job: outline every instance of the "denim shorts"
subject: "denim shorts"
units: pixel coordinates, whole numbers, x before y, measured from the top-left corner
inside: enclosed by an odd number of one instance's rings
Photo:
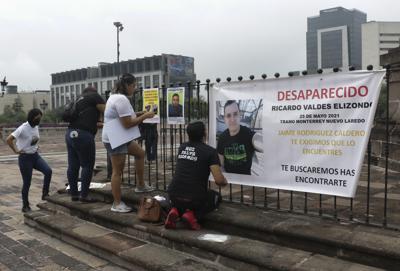
[[[111,155],[128,154],[128,146],[130,143],[130,142],[123,144],[113,149],[111,148],[111,144],[109,143],[103,142],[104,145],[108,153]]]

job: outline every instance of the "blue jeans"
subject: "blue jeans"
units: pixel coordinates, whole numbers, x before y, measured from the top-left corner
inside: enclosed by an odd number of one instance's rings
[[[68,154],[68,163],[67,176],[70,187],[70,193],[72,197],[78,197],[85,198],[88,196],[90,184],[92,178],[95,161],[95,139],[93,134],[87,131],[80,129],[68,128],[65,137]],[[81,190],[80,195],[78,189],[78,183],[79,171],[81,167]]]
[[[19,155],[18,159],[19,167],[23,180],[22,194],[23,206],[29,206],[28,196],[31,183],[33,169],[36,169],[44,174],[44,179],[43,183],[42,194],[44,195],[48,194],[52,175],[52,169],[48,165],[46,161],[37,153],[32,154],[28,154],[24,153]]]

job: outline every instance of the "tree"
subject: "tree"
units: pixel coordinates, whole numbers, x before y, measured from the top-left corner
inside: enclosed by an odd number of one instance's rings
[[[4,113],[1,115],[0,116],[0,123],[3,124],[12,124],[21,123],[25,121],[26,121],[26,114],[22,109],[22,108],[18,106],[14,106],[6,105],[4,109]]]
[[[64,107],[59,107],[52,110],[48,110],[43,113],[42,122],[43,123],[56,123],[61,122],[62,118],[63,117],[61,117],[64,110]]]

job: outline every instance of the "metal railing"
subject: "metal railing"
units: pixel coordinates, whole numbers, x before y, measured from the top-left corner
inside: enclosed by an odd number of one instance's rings
[[[383,106],[384,118],[376,121],[370,137],[357,192],[354,198],[347,198],[318,194],[231,184],[224,188],[219,188],[210,181],[209,186],[220,191],[225,201],[288,212],[325,217],[343,222],[352,222],[395,229],[400,230],[400,172],[390,169],[390,163],[397,159],[389,158],[389,146],[398,143],[390,141],[390,130],[395,129],[397,124],[389,120],[389,102],[390,80],[393,71],[399,71],[400,67],[392,67],[386,68],[386,88],[381,91],[381,96],[385,98],[379,106]],[[187,140],[185,125],[168,125],[166,117],[167,103],[166,99],[167,87],[163,85],[160,89],[160,112],[161,122],[156,127],[157,134],[156,143],[156,156],[148,162],[146,158],[146,171],[145,178],[148,183],[161,190],[166,190],[171,180],[175,170],[177,149],[181,143]],[[208,124],[208,109],[210,85],[210,79],[204,83],[199,82],[173,85],[169,87],[184,86],[186,91],[185,106],[186,123],[199,119]],[[136,175],[132,161],[133,158],[128,156],[128,165],[124,174],[124,183],[136,185]],[[142,90],[133,95],[132,102],[136,110],[140,111],[142,107]],[[381,156],[374,149],[377,145],[378,140],[384,149]],[[267,76],[263,74],[261,78],[266,80]],[[237,81],[242,81],[243,77],[239,76]],[[303,72],[301,76],[307,76],[307,72]],[[254,80],[255,76],[250,76],[249,80]],[[276,72],[275,78],[281,76]],[[201,98],[202,92],[206,98]],[[337,68],[333,72],[340,72]],[[294,76],[290,72],[287,76]],[[226,81],[231,82],[229,76]],[[218,77],[216,82],[221,82]],[[143,146],[143,140],[139,141]]]

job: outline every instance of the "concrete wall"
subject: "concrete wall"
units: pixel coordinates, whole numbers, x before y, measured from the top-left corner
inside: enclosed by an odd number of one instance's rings
[[[42,110],[41,104],[43,104],[43,100],[47,103],[46,110],[50,110],[50,94],[45,92],[36,92],[38,93],[31,92],[27,93],[21,92],[22,93],[12,94],[6,94],[2,97],[0,99],[0,114],[4,114],[4,108],[9,105],[9,106],[13,107],[13,105],[16,101],[17,100],[21,103],[22,107],[21,109],[25,112],[27,112],[33,108],[38,108]]]
[[[388,48],[395,48],[399,46],[400,30],[400,22],[376,22],[372,21],[367,23],[362,24],[362,68],[365,69],[370,64],[374,66],[374,69],[381,69],[382,67],[380,64],[380,55],[388,53]]]

